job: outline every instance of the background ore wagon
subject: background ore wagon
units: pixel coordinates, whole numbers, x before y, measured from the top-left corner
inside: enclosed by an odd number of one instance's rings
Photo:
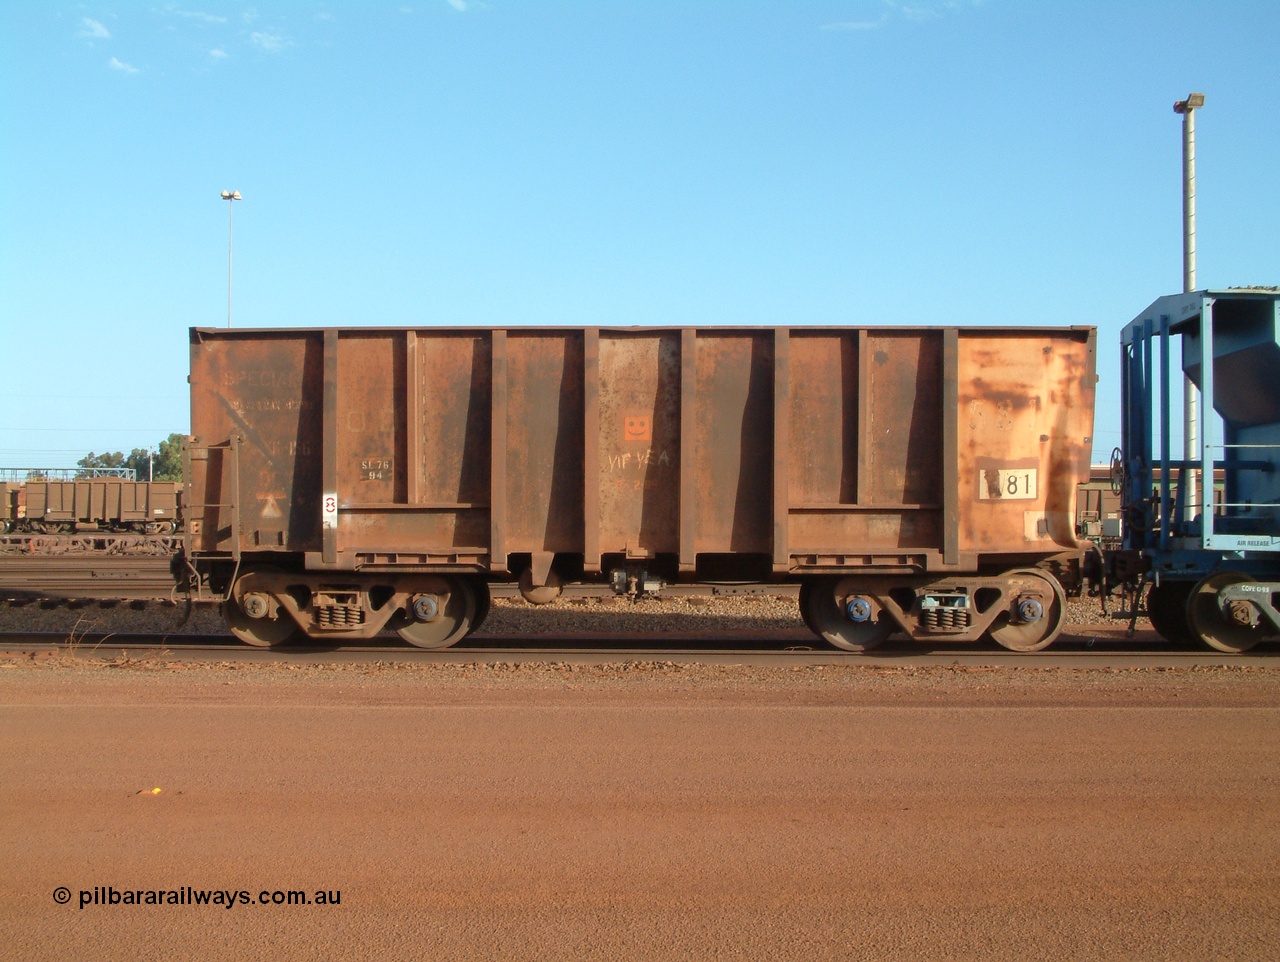
[[[117,478],[94,478],[66,481],[27,481],[23,486],[23,518],[18,525],[34,532],[57,533],[90,530],[131,531],[147,534],[167,534],[175,531],[181,519],[180,500],[183,484],[176,482],[142,482]]]
[[[70,480],[27,479],[21,482],[0,482],[0,603],[98,601],[107,604],[172,598],[175,590],[174,558],[180,547],[174,533],[182,525],[181,482],[141,482],[126,478],[105,476]]]
[[[21,483],[9,482],[0,482],[0,536],[16,527],[23,514],[25,504],[22,498],[23,492]]]
[[[484,620],[491,583],[515,583],[534,604],[574,591],[614,591],[632,596],[711,583],[800,583],[804,620],[830,643],[853,651],[871,648],[896,631],[916,639],[975,640],[988,635],[1010,648],[1033,651],[1054,640],[1066,608],[1059,578],[1086,546],[1075,534],[1076,487],[1089,476],[1095,375],[1093,328],[813,328],[478,329],[474,328],[225,330],[191,331],[192,437],[188,440],[186,560],[197,596],[224,596],[224,614],[235,635],[252,644],[279,644],[302,634],[335,641],[369,637],[388,626],[421,647],[451,645]]]

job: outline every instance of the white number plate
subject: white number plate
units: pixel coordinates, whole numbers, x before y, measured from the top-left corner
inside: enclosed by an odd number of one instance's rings
[[[1038,496],[1038,469],[1032,468],[981,470],[979,480],[979,491],[978,496],[980,500],[1035,500]]]

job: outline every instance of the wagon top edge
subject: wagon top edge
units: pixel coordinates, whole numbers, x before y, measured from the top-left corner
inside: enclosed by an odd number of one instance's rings
[[[1097,327],[1090,325],[1054,326],[1040,325],[958,326],[940,325],[786,325],[776,326],[754,325],[730,325],[684,326],[674,325],[628,326],[591,325],[587,326],[517,325],[504,327],[459,325],[318,327],[226,328],[193,327],[189,329],[192,344],[207,340],[304,335],[322,335],[331,330],[345,336],[383,335],[412,332],[433,335],[466,336],[501,332],[514,335],[581,333],[591,331],[608,335],[619,334],[648,335],[691,331],[698,335],[724,335],[781,332],[803,335],[814,334],[849,334],[865,331],[872,333],[917,333],[955,331],[962,335],[1005,336],[1047,335],[1082,338],[1094,335]]]
[[[1249,287],[1203,289],[1160,297],[1154,301],[1125,326],[1122,335],[1123,342],[1127,344],[1139,337],[1146,323],[1158,324],[1162,318],[1167,318],[1172,330],[1189,321],[1197,321],[1209,304],[1224,301],[1243,301],[1280,303],[1280,287],[1251,286]]]

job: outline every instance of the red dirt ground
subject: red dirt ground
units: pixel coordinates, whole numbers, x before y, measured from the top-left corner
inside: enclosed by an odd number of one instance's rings
[[[56,658],[40,665],[7,661],[0,672],[0,957],[24,959],[984,959],[1274,959],[1280,938],[1280,669],[1135,670],[437,666],[213,667],[126,663],[67,666]],[[129,891],[196,889],[341,891],[341,905],[78,905],[97,886]]]

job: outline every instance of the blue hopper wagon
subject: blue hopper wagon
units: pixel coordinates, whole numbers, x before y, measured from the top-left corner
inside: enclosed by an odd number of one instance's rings
[[[1196,291],[1159,298],[1125,327],[1122,337],[1122,446],[1113,458],[1113,475],[1121,487],[1125,553],[1149,589],[1147,611],[1156,630],[1169,641],[1200,641],[1225,652],[1242,652],[1265,640],[1280,638],[1280,287]],[[1185,373],[1200,391],[1197,456],[1189,461],[1171,452],[1171,392]],[[1219,499],[1215,499],[1215,471],[1220,473]]]

